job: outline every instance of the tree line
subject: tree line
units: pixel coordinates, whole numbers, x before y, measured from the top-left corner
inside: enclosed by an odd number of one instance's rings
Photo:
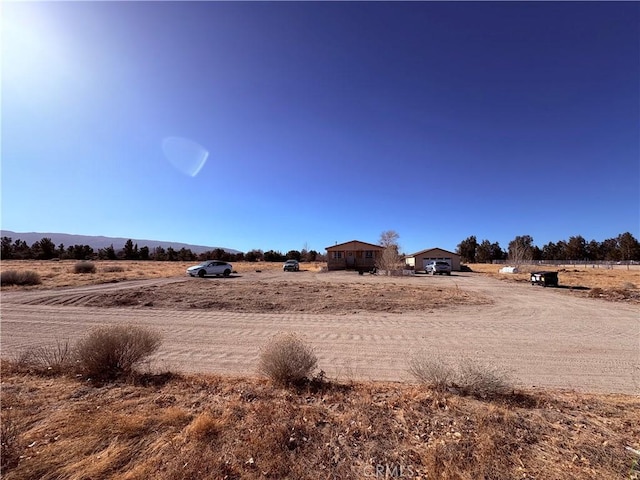
[[[516,236],[509,244],[506,251],[501,248],[498,242],[492,243],[488,240],[482,240],[479,244],[475,236],[470,236],[458,244],[456,251],[461,257],[461,261],[465,263],[490,263],[495,260],[509,260],[515,263],[526,261],[640,261],[640,243],[629,231],[601,242],[594,240],[588,242],[580,235],[572,236],[567,240],[560,240],[556,242],[549,242],[541,247],[534,245],[534,239],[529,235]]]
[[[151,249],[147,246],[140,247],[129,238],[121,249],[115,249],[113,245],[95,250],[90,245],[55,245],[50,238],[43,238],[29,246],[25,241],[18,239],[14,241],[11,237],[3,236],[0,242],[0,257],[5,260],[12,259],[27,260],[31,259],[46,260],[57,259],[64,260],[68,259],[83,260],[131,260],[154,261],[203,261],[210,260],[259,262],[257,261],[278,262],[293,259],[306,262],[325,261],[325,256],[314,250],[291,250],[286,253],[273,250],[264,251],[259,249],[253,249],[246,253],[241,252],[233,253],[219,248],[197,254],[188,248],[175,249],[170,246],[166,248],[159,246]]]

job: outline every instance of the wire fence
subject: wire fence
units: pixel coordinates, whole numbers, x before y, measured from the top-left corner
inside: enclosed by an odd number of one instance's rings
[[[640,261],[633,260],[615,261],[574,260],[523,260],[517,263],[520,265],[527,265],[538,266],[542,265],[561,266],[567,266],[589,268],[599,268],[603,269],[624,268],[630,269],[633,268],[640,268]],[[515,262],[508,260],[493,260],[491,263],[501,265],[513,265]]]

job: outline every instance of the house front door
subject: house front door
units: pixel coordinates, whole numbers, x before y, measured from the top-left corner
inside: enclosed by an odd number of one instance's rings
[[[347,262],[347,267],[349,268],[353,268],[355,265],[355,257],[353,252],[347,252],[347,258],[346,256]]]

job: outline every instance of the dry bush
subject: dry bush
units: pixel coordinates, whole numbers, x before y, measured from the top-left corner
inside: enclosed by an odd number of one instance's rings
[[[76,274],[96,273],[97,269],[94,263],[89,261],[82,261],[75,263],[73,270]]]
[[[102,268],[102,271],[106,273],[124,272],[125,271],[124,267],[117,265],[110,265]]]
[[[0,419],[0,475],[4,475],[11,468],[18,464],[19,458],[19,451],[18,430],[14,421],[6,409],[5,408]]]
[[[420,352],[412,356],[409,362],[409,372],[420,382],[438,392],[444,392],[450,386],[454,376],[454,371],[452,367],[443,361],[441,357],[434,353]]]
[[[0,273],[0,283],[2,286],[19,285],[38,285],[42,283],[41,277],[37,272],[33,271],[22,271],[11,270]]]
[[[308,345],[295,333],[285,333],[271,338],[260,354],[259,367],[259,371],[268,377],[275,383],[281,385],[287,385],[299,383],[307,379],[317,365],[317,358],[312,347]]]
[[[604,294],[604,292],[602,288],[596,287],[589,290],[588,297],[593,298],[598,298]]]
[[[49,345],[26,349],[20,353],[16,361],[17,366],[21,369],[40,374],[45,374],[56,375],[70,372],[74,366],[73,350],[68,340],[57,341],[55,345]]]
[[[455,379],[455,386],[461,394],[478,398],[486,399],[508,394],[513,391],[512,384],[506,372],[495,365],[486,364],[478,361],[467,358],[463,358],[457,365]]]
[[[438,354],[426,352],[420,352],[412,357],[409,362],[409,372],[420,382],[437,392],[454,391],[462,395],[485,399],[493,398],[510,393],[513,389],[511,382],[506,372],[497,366],[483,363],[467,358],[462,358],[454,364],[443,361]]]
[[[103,379],[114,378],[132,373],[134,368],[143,360],[153,354],[159,347],[161,343],[161,335],[157,332],[145,327],[129,325],[111,325],[97,328],[79,341],[76,347],[76,357],[81,371],[90,377]]]

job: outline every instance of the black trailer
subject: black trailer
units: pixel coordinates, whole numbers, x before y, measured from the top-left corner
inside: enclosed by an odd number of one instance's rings
[[[558,287],[558,272],[548,271],[543,271],[539,272],[535,272],[531,273],[531,285],[541,285],[545,287],[550,286]]]

